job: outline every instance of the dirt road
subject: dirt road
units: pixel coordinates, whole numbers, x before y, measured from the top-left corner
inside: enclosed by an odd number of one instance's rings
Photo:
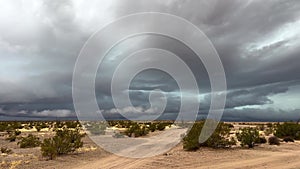
[[[156,155],[162,154],[168,151],[176,146],[181,140],[181,134],[185,133],[187,129],[179,129],[175,128],[173,129],[169,129],[162,132],[160,134],[149,137],[137,138],[131,138],[127,137],[123,138],[115,138],[110,135],[94,136],[91,137],[92,140],[106,150],[115,154],[119,156],[134,158],[139,158],[152,157]]]

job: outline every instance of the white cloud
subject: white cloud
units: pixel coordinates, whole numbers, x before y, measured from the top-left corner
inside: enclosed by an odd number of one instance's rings
[[[67,110],[45,110],[41,111],[34,111],[30,114],[33,116],[42,117],[68,117],[74,115],[72,112],[73,111]]]

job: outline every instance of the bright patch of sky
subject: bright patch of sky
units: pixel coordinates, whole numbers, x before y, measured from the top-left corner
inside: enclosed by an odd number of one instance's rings
[[[270,97],[270,99],[274,102],[272,106],[274,106],[274,108],[287,110],[296,109],[300,109],[299,99],[300,89],[300,85],[296,85],[298,86],[293,86],[289,88],[289,90],[285,93],[281,93]]]
[[[282,42],[287,41],[283,45],[287,47],[297,45],[297,43],[299,43],[298,39],[300,38],[300,34],[299,30],[300,24],[300,18],[294,22],[290,23],[288,23],[284,25],[275,31],[272,32],[263,37],[257,41],[252,43],[248,44],[247,48],[246,46],[247,51],[253,52],[257,51],[261,51],[265,50],[270,47],[279,43]],[[262,58],[266,60],[274,56],[264,56]],[[244,55],[243,57],[248,57]],[[285,55],[280,55],[283,56]]]
[[[251,105],[236,107],[233,109],[239,110],[246,109],[244,108],[263,109],[272,108],[278,110],[290,110],[300,109],[299,98],[300,89],[300,85],[296,85],[289,88],[289,90],[285,93],[280,93],[275,95],[269,96],[269,99],[273,101],[273,103],[272,104],[258,105]]]

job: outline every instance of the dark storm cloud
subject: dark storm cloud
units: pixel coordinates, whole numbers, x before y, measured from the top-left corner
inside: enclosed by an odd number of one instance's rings
[[[292,107],[288,110],[259,108],[251,109],[242,107],[249,106],[263,106],[275,104],[272,97],[279,94],[289,94],[291,87],[300,85],[300,33],[297,29],[300,25],[300,3],[296,0],[274,0],[260,1],[230,0],[226,1],[218,0],[173,0],[163,1],[157,0],[151,1],[145,0],[133,1],[129,0],[117,1],[92,1],[88,3],[81,1],[43,1],[25,4],[20,1],[9,1],[0,3],[0,60],[0,101],[1,115],[22,116],[50,116],[62,112],[63,116],[72,116],[73,109],[72,100],[72,74],[77,56],[88,37],[98,29],[113,19],[132,13],[152,11],[169,13],[185,18],[200,28],[211,40],[219,54],[223,64],[227,78],[228,90],[226,108],[224,119],[235,119],[264,120],[273,119],[277,120],[298,118],[296,112],[299,107]],[[136,37],[117,46],[107,57],[98,73],[96,80],[96,94],[100,107],[108,112],[114,111],[110,90],[110,82],[114,69],[125,56],[137,50],[147,47],[155,47],[171,51],[179,56],[191,67],[200,87],[201,97],[200,113],[205,113],[209,108],[210,99],[209,95],[210,87],[207,74],[203,65],[191,50],[187,48],[179,42],[172,39],[152,36],[148,37]],[[150,71],[139,74],[132,83],[129,90],[131,99],[134,106],[142,108],[141,112],[145,112],[149,107],[148,95],[151,90],[158,88],[168,93],[168,102],[164,117],[173,117],[179,109],[180,99],[178,93],[178,86],[175,81],[166,74]],[[113,117],[118,117],[114,113]]]
[[[300,109],[286,110],[269,108],[265,109],[249,108],[245,108],[241,110],[229,109],[225,110],[223,118],[223,120],[228,121],[277,121],[289,121],[293,120],[294,121],[298,121],[300,118]]]

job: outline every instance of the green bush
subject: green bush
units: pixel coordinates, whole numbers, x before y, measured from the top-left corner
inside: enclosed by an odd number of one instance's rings
[[[152,132],[154,132],[156,129],[157,128],[155,123],[151,123],[150,125],[149,123],[149,130]]]
[[[49,158],[50,160],[54,159],[58,154],[57,146],[58,148],[57,144],[60,144],[54,140],[56,139],[50,138],[46,139],[44,139],[43,143],[41,145],[42,156],[45,157]]]
[[[149,131],[153,132],[157,130],[162,131],[168,126],[170,126],[174,123],[162,122],[157,122],[153,123],[146,123],[147,126],[148,124],[148,130],[151,130]]]
[[[149,131],[146,127],[145,125],[141,125],[135,122],[133,122],[131,126],[125,131],[125,134],[129,136],[130,137],[138,137],[146,135],[150,132]]]
[[[275,132],[274,135],[280,138],[290,137],[296,140],[300,140],[300,125],[296,123],[290,122],[286,122],[282,124],[277,124],[275,128]]]
[[[236,141],[232,138],[230,138],[230,126],[221,122],[221,123],[218,124],[216,129],[213,133],[210,138],[203,143],[199,143],[199,137],[201,133],[201,131],[204,125],[204,122],[196,122],[192,127],[185,137],[183,139],[183,148],[186,150],[191,151],[199,149],[201,147],[221,148],[226,148],[236,144]]]
[[[185,150],[192,151],[196,150],[200,148],[199,139],[200,134],[204,124],[203,122],[196,122],[192,127],[188,133],[183,139],[183,147]]]
[[[66,123],[65,121],[65,126],[68,128],[74,128],[81,127],[81,125],[79,121],[67,121]]]
[[[70,130],[66,128],[64,128],[56,131],[56,135],[52,138],[44,139],[43,143],[41,145],[42,156],[47,157],[51,159],[55,158],[57,156],[70,153],[83,146],[82,138],[84,137],[84,134],[80,134],[80,132],[78,128],[74,130]]]
[[[20,145],[20,148],[31,148],[40,146],[41,142],[40,142],[39,138],[31,134],[30,134],[26,137],[21,138],[21,141],[17,143],[19,144],[17,145]]]
[[[0,122],[0,132],[9,131],[13,131],[18,129],[22,129],[23,128],[22,123],[18,122]]]
[[[123,124],[122,121],[113,120],[111,121],[107,121],[107,122],[109,126],[113,126],[122,125]]]
[[[8,122],[9,129],[11,130],[22,129],[23,127],[21,122]]]
[[[163,131],[166,127],[166,126],[170,125],[166,123],[159,123],[156,125],[156,129],[160,131]]]
[[[0,132],[2,132],[6,131],[8,127],[6,122],[0,122]]]
[[[255,128],[252,128],[249,127],[241,129],[241,132],[236,135],[238,140],[241,142],[241,146],[244,147],[244,146],[248,146],[248,148],[253,148],[255,143],[259,143],[260,141],[259,135],[259,131]]]
[[[268,141],[270,145],[280,145],[280,141],[279,140],[276,136],[271,136],[273,137],[269,137]]]

